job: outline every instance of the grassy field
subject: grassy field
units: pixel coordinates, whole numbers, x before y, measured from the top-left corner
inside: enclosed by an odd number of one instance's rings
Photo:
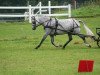
[[[39,43],[44,33],[44,31],[42,27],[38,27],[36,31],[33,31],[31,28],[31,24],[22,22],[16,23],[17,22],[11,23],[7,23],[3,22],[5,23],[0,23],[0,75],[96,75],[100,74],[100,48],[97,47],[96,43],[95,43],[89,39],[86,40],[92,45],[92,48],[89,48],[84,45],[82,40],[79,37],[75,36],[73,37],[73,41],[67,46],[65,50],[64,50],[61,48],[55,48],[50,42],[50,37],[47,38],[42,45],[38,50],[34,49]],[[78,73],[78,66],[79,60],[84,60],[82,59],[93,60],[95,61],[94,66],[94,71],[91,73]],[[91,30],[95,33],[95,29],[96,27],[100,27],[100,17],[96,17],[94,18],[85,18],[83,19]],[[56,36],[55,39],[56,44],[63,44],[65,43],[67,39],[67,35],[63,35],[59,36]],[[75,42],[79,42],[79,44],[74,44]]]

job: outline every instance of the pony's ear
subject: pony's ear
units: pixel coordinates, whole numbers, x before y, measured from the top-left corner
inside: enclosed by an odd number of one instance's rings
[[[33,16],[31,18],[33,21],[35,17]]]

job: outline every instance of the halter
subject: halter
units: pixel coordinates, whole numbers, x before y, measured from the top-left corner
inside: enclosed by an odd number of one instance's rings
[[[36,20],[36,18],[34,17],[31,18],[35,21],[33,22],[32,22],[35,26],[36,27],[37,27],[36,24],[36,22],[40,23],[39,24],[41,23]]]

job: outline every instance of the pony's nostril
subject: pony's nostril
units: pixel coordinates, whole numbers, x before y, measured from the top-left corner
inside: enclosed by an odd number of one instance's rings
[[[34,28],[31,29],[34,30]]]
[[[32,23],[35,24],[35,22]]]
[[[33,27],[32,30],[35,30],[37,28]]]
[[[32,24],[36,24],[35,20],[34,22],[33,20]]]

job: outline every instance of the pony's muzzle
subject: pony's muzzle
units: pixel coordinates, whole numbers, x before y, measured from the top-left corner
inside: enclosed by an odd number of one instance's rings
[[[32,27],[32,30],[36,30],[36,27]]]

